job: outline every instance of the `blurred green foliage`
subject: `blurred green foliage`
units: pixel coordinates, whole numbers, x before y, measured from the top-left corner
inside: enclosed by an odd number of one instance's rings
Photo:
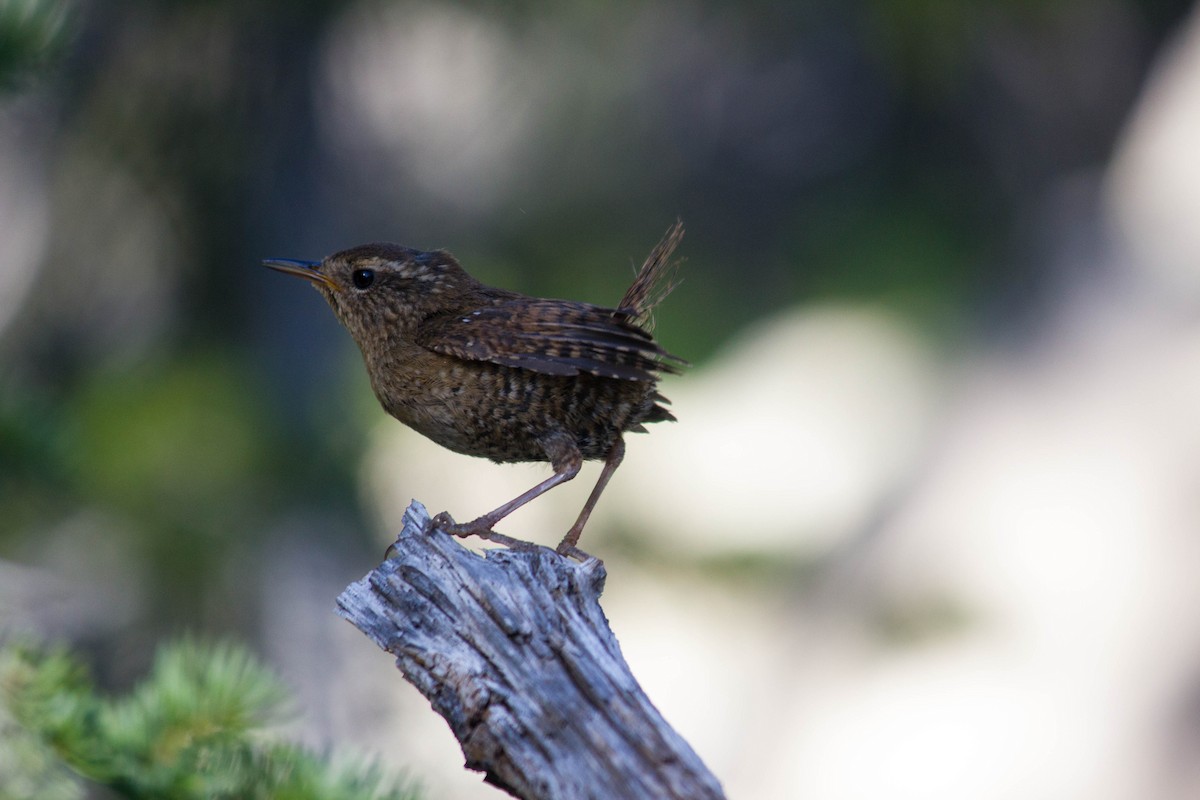
[[[68,44],[70,27],[67,20],[72,12],[70,0],[0,0],[0,89],[12,89],[53,65],[63,54]]]
[[[0,730],[5,742],[0,759],[0,798],[82,798],[88,783],[103,785],[117,796],[131,798],[215,799],[284,798],[294,800],[416,800],[415,789],[383,776],[376,766],[349,762],[338,766],[266,732],[286,717],[287,693],[276,677],[242,648],[227,644],[207,645],[185,640],[161,647],[150,674],[123,698],[100,697],[79,659],[65,650],[10,643],[0,649]]]
[[[70,399],[65,414],[79,429],[71,453],[72,471],[85,498],[139,518],[179,527],[216,528],[244,518],[260,500],[253,488],[266,464],[270,439],[264,435],[264,410],[255,406],[257,396],[226,358],[205,357],[171,362],[159,368],[150,364],[114,375],[101,375]]]

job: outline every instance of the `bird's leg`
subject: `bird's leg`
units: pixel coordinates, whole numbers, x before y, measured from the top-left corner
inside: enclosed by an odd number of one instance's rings
[[[555,474],[510,501],[472,521],[465,523],[455,523],[447,512],[440,513],[431,520],[431,526],[454,536],[463,537],[473,535],[517,549],[526,549],[535,545],[492,531],[493,526],[509,514],[554,487],[572,479],[578,474],[582,464],[582,455],[572,437],[562,432],[549,435],[542,441],[542,445],[550,459]]]
[[[625,446],[622,439],[618,438],[608,453],[601,473],[579,516],[556,549],[558,553],[582,559],[588,556],[576,547],[583,529],[599,498],[615,471],[622,461],[625,453]]]

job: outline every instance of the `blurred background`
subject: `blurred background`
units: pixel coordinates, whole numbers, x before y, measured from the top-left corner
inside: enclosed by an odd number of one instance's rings
[[[1006,0],[985,4],[906,1],[536,3],[0,0],[0,626],[81,647],[104,685],[120,691],[145,672],[157,643],[183,631],[250,642],[300,695],[293,735],[319,747],[365,752],[422,780],[433,798],[498,797],[463,762],[447,727],[372,644],[331,613],[336,594],[379,562],[410,498],[468,520],[545,477],[544,465],[498,466],[445,452],[385,417],[373,399],[356,348],[315,291],[258,265],[263,257],[315,258],[372,239],[453,251],[480,280],[529,293],[614,304],[651,246],[678,215],[686,224],[681,285],[656,314],[658,339],[695,366],[663,386],[680,421],[634,438],[583,543],[607,562],[606,610],[635,676],[736,798],[1193,798],[1200,793],[1200,19],[1183,0]],[[599,469],[595,466],[506,521],[503,531],[552,545],[574,518]]]

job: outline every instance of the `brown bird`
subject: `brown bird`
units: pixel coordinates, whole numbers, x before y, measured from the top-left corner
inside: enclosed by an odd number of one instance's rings
[[[549,461],[555,474],[515,498],[469,523],[458,524],[444,511],[431,524],[457,536],[475,535],[511,546],[531,546],[493,531],[497,521],[555,486],[575,478],[584,460],[604,460],[603,470],[581,512],[556,549],[563,555],[587,557],[575,546],[594,507],[625,453],[624,433],[645,431],[644,423],[674,420],[656,386],[661,373],[675,373],[687,363],[661,349],[649,332],[649,312],[673,289],[671,256],[683,235],[682,223],[676,222],[649,256],[616,308],[555,299],[540,299],[484,285],[467,274],[448,251],[422,251],[388,243],[365,244],[330,255],[320,262],[268,259],[264,266],[312,281],[360,347],[376,397],[388,414],[439,444],[459,453],[487,458],[498,463]]]

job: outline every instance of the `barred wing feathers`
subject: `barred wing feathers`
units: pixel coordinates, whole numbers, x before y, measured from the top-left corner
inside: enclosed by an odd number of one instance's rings
[[[506,301],[429,320],[423,323],[416,343],[430,350],[466,360],[484,361],[546,374],[567,376],[588,373],[603,377],[637,381],[656,381],[660,373],[677,373],[685,362],[662,349],[647,332],[633,323],[628,312],[581,303],[519,299]]]

